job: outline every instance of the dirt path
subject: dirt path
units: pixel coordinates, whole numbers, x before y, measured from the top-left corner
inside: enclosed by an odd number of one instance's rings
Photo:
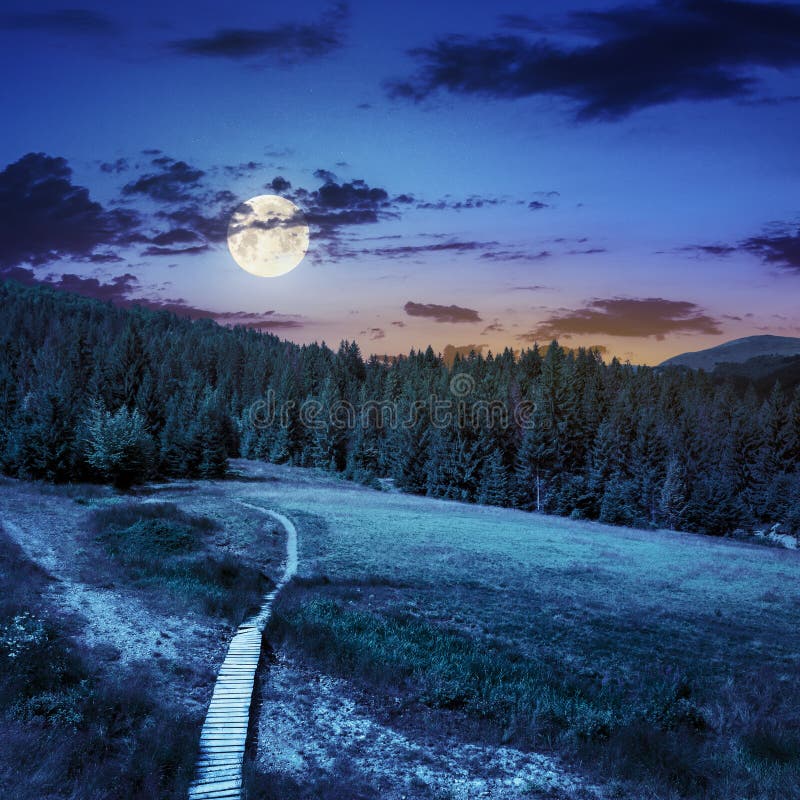
[[[4,528],[19,544],[28,558],[43,567],[55,580],[54,587],[47,592],[46,599],[51,602],[65,615],[78,615],[84,620],[80,636],[89,648],[108,644],[119,652],[120,662],[127,663],[151,659],[156,655],[172,661],[180,656],[175,642],[185,630],[187,622],[185,616],[158,614],[133,591],[86,585],[74,569],[74,561],[59,550],[70,541],[61,543],[51,530],[21,520],[22,525],[5,515],[2,523]],[[204,625],[198,632],[204,636],[211,636],[213,632]]]

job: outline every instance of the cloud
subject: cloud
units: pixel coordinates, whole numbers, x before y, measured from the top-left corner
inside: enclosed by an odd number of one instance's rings
[[[144,175],[125,185],[122,190],[123,195],[142,195],[159,202],[170,203],[185,201],[191,198],[205,174],[203,170],[191,167],[184,161],[178,161],[166,156],[159,156],[152,161],[159,169],[155,172]]]
[[[685,252],[693,252],[699,255],[708,255],[718,257],[728,256],[739,251],[738,247],[721,243],[719,244],[697,245],[690,245],[680,248]]]
[[[60,9],[46,12],[26,12],[0,15],[0,29],[21,31],[25,30],[70,35],[103,36],[115,35],[118,31],[117,26],[111,18],[106,15],[96,11],[85,9]]]
[[[75,293],[105,301],[120,304],[128,304],[130,300],[130,294],[138,288],[139,280],[132,274],[128,273],[115,277],[108,283],[104,283],[93,277],[84,277],[70,273],[65,273],[59,279],[51,278],[45,281],[50,287],[60,290]]]
[[[481,254],[480,258],[484,260],[501,261],[520,261],[533,262],[542,260],[551,257],[552,253],[548,250],[534,251],[507,250],[488,250]]]
[[[777,266],[791,271],[800,272],[800,228],[795,229],[790,223],[777,223],[764,233],[746,238],[734,244],[720,243],[701,245],[691,245],[681,248],[681,250],[716,257],[726,257],[736,253],[748,253],[754,255],[767,264]]]
[[[240,178],[262,170],[265,166],[260,162],[252,160],[244,162],[234,165],[226,165],[221,168],[225,174],[235,178]]]
[[[349,17],[349,10],[346,3],[338,3],[323,14],[317,23],[288,23],[268,28],[236,28],[220,29],[206,37],[179,39],[170,43],[169,47],[175,53],[186,56],[243,60],[257,58],[266,58],[286,64],[292,64],[324,56],[342,47],[344,42],[344,29]]]
[[[136,237],[140,221],[138,215],[131,211],[119,209],[109,210],[91,199],[87,188],[72,183],[72,172],[65,159],[40,153],[29,153],[5,168],[0,174],[0,268],[25,263],[38,265],[63,258],[89,260],[98,246],[124,245]]]
[[[167,256],[190,255],[195,255],[207,252],[211,247],[207,244],[200,244],[187,247],[168,247],[148,246],[142,252],[142,256]]]
[[[537,291],[550,290],[553,288],[543,285],[520,285],[509,287],[513,291]]]
[[[722,333],[718,321],[707,315],[696,304],[686,301],[675,301],[658,298],[632,299],[618,297],[609,299],[596,299],[580,309],[558,311],[529,332],[518,336],[519,340],[532,342],[576,335],[590,335],[601,334],[625,337],[654,337],[661,341],[667,334],[680,333],[695,333],[713,335]]]
[[[412,78],[388,83],[389,96],[420,101],[441,90],[457,94],[513,99],[537,96],[560,96],[575,102],[579,119],[616,119],[641,109],[678,100],[699,100],[753,97],[764,69],[786,70],[800,66],[800,10],[790,4],[741,0],[664,0],[654,5],[626,5],[605,10],[572,12],[563,31],[573,41],[576,34],[591,41],[569,46],[563,39],[501,34],[479,38],[448,36],[410,52],[420,66]],[[528,26],[516,23],[518,31]]]
[[[112,162],[101,162],[99,166],[102,172],[112,174],[118,174],[129,169],[130,165],[126,158],[119,158]]]
[[[745,250],[756,255],[766,263],[776,265],[794,271],[800,272],[800,228],[794,233],[788,230],[751,237],[742,242],[741,247]]]
[[[274,192],[281,193],[288,191],[291,187],[291,183],[287,180],[280,176],[276,176],[271,182],[268,186],[268,188],[271,188]]]
[[[211,208],[209,214],[202,203],[194,203],[169,210],[162,210],[156,213],[156,217],[171,224],[195,233],[208,243],[219,243],[225,241],[227,237],[227,231],[231,213],[236,205],[234,200],[217,209]],[[168,235],[172,230],[154,237],[153,241],[157,241],[161,236]]]
[[[454,200],[447,198],[436,201],[416,201],[412,195],[400,195],[396,200],[407,203],[416,202],[416,208],[420,210],[452,210],[457,211],[477,209],[489,206],[494,206],[503,205],[509,202],[509,198],[501,198],[489,196],[482,196],[473,194],[462,200]]]
[[[486,326],[481,333],[481,336],[484,336],[490,333],[494,333],[505,332],[505,327],[501,321],[496,318],[492,323]]]
[[[391,325],[399,328],[403,328],[407,326],[406,325],[404,321],[393,321],[392,320]]]
[[[439,242],[421,245],[401,245],[389,247],[374,248],[360,251],[365,254],[389,258],[405,258],[426,253],[453,252],[463,253],[479,250],[497,245],[497,242],[459,241],[451,241],[449,242]]]
[[[264,312],[230,311],[219,312],[192,305],[181,298],[165,298],[137,295],[142,290],[139,280],[134,274],[126,273],[104,282],[95,277],[86,277],[70,273],[39,278],[33,270],[15,266],[0,269],[0,278],[15,281],[27,286],[45,286],[58,291],[65,291],[126,307],[138,306],[156,311],[165,311],[193,319],[211,319],[225,325],[239,325],[265,331],[302,328],[305,323],[296,315],[279,314],[272,309]]]
[[[424,304],[410,301],[405,304],[404,309],[409,316],[433,318],[436,323],[469,323],[483,321],[476,310],[453,305],[447,306],[435,304]]]
[[[382,339],[386,336],[385,330],[381,328],[375,327],[368,330],[370,340],[374,341]]]

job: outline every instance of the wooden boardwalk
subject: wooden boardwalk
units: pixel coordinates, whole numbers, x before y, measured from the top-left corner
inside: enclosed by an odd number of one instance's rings
[[[189,790],[189,800],[228,800],[241,797],[243,760],[250,718],[250,712],[256,672],[260,658],[264,628],[270,617],[272,604],[280,589],[293,577],[297,567],[297,535],[294,526],[289,519],[275,512],[247,503],[242,504],[271,516],[285,528],[287,535],[287,555],[283,575],[277,585],[266,597],[258,614],[240,626],[233,638],[219,672],[202,731],[195,779]]]

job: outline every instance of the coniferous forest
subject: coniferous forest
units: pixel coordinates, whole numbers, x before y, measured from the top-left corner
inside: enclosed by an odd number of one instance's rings
[[[781,533],[800,533],[800,389],[787,391],[777,384],[768,392],[714,380],[706,373],[674,368],[662,370],[604,361],[594,350],[570,350],[556,344],[483,357],[474,354],[447,364],[429,348],[396,358],[363,358],[356,343],[299,346],[247,328],[224,328],[209,320],[187,320],[165,312],[118,308],[82,297],[9,283],[0,284],[2,359],[0,363],[0,458],[6,475],[49,481],[104,481],[123,487],[158,477],[222,477],[229,457],[245,457],[336,471],[353,480],[379,485],[378,479],[391,478],[400,489],[429,496],[530,510],[633,526],[656,526],[719,535],[780,525]],[[455,376],[469,394],[443,424],[429,398],[452,399]],[[494,408],[499,402],[507,411],[508,424],[499,424],[492,413],[463,413],[463,408]],[[400,424],[388,424],[377,408],[395,407]],[[356,424],[343,424],[342,409],[355,409]],[[263,411],[267,397],[279,412],[269,416]],[[315,408],[314,425],[304,415],[303,406]]]

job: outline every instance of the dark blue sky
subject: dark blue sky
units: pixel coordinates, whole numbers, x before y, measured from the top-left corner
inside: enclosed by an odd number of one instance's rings
[[[0,271],[28,282],[43,282],[124,303],[133,301],[260,326],[297,341],[357,339],[366,352],[393,353],[424,345],[522,346],[557,336],[568,344],[600,344],[621,357],[647,362],[754,332],[800,335],[800,253],[797,132],[800,124],[800,5],[706,0],[622,5],[598,2],[488,4],[427,2],[393,4],[367,2],[278,4],[217,2],[98,4],[66,9],[57,3],[4,3],[0,19],[0,98],[4,120],[0,142]],[[299,268],[279,279],[259,279],[236,267],[224,243],[228,214],[238,203],[264,191],[285,194],[304,209],[312,226],[312,250]]]

